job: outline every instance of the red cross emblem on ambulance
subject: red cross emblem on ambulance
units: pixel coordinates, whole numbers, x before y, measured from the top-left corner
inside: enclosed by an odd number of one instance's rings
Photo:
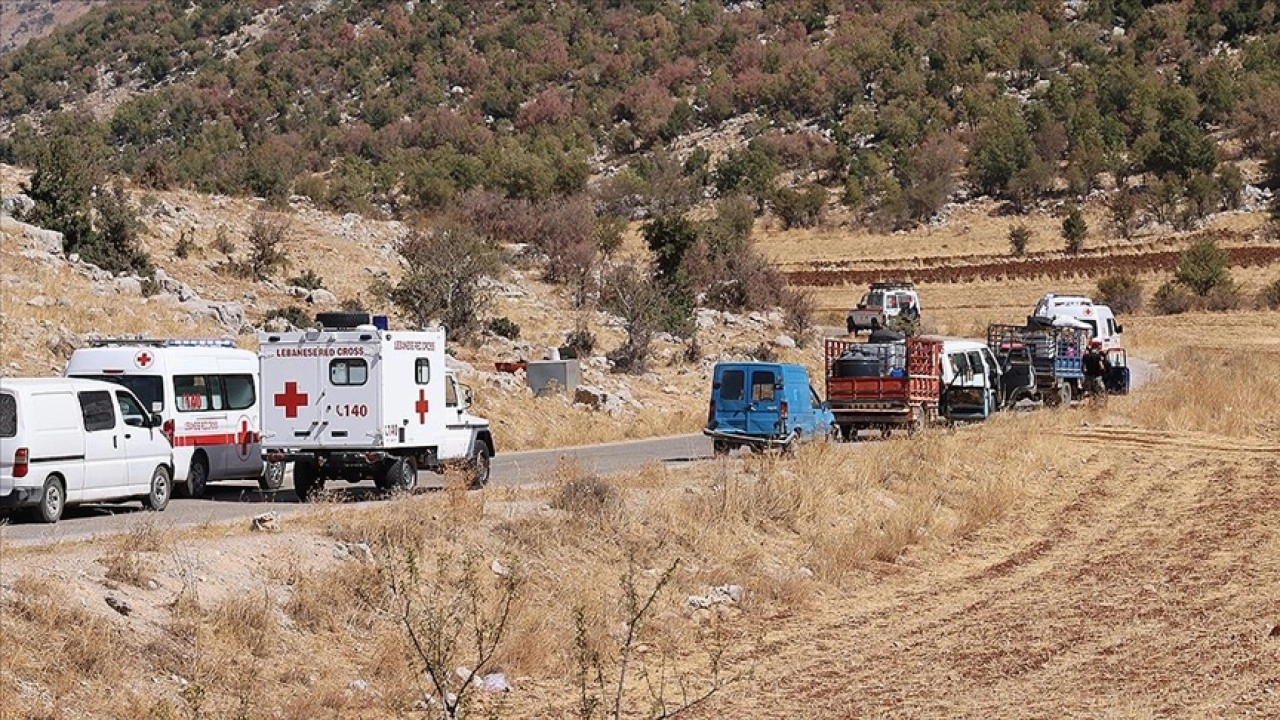
[[[425,415],[427,414],[429,405],[427,400],[425,397],[425,389],[419,389],[419,397],[415,403],[414,410],[419,416],[420,424],[425,424]]]
[[[143,369],[148,368],[153,363],[154,358],[150,352],[146,350],[142,350],[135,354],[134,362],[137,367]]]
[[[255,434],[250,431],[249,421],[247,417],[241,417],[239,429],[236,435],[236,441],[238,454],[241,460],[247,460],[250,450],[250,446],[255,438]]]
[[[276,407],[283,407],[286,419],[297,419],[299,408],[308,404],[309,399],[306,393],[299,392],[297,382],[289,381],[285,383],[284,392],[273,394],[273,402]]]

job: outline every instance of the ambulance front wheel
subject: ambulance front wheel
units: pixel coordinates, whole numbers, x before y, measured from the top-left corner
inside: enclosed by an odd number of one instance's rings
[[[269,462],[264,465],[262,474],[259,478],[259,484],[261,490],[268,491],[275,491],[280,489],[284,485],[285,467],[285,462]]]
[[[305,502],[312,500],[316,494],[323,490],[324,486],[323,480],[318,478],[316,466],[310,462],[299,461],[294,463],[294,488],[299,500]]]
[[[490,478],[490,462],[491,452],[486,441],[477,439],[472,454],[468,461],[470,473],[470,486],[474,489],[484,488],[488,483]]]

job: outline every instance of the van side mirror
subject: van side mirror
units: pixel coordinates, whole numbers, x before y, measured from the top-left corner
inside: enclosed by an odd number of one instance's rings
[[[1115,327],[1115,332],[1118,334],[1123,333],[1123,325],[1118,323]]]
[[[464,407],[470,407],[473,402],[473,394],[472,389],[468,386],[462,386],[462,403]]]

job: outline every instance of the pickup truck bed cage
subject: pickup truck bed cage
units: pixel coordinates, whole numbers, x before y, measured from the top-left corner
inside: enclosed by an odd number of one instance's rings
[[[857,430],[877,428],[886,431],[896,427],[916,428],[936,417],[940,390],[940,359],[942,342],[934,339],[911,338],[902,343],[866,343],[829,337],[825,343],[826,397],[843,434],[849,439]],[[855,374],[842,372],[847,367],[855,367]]]

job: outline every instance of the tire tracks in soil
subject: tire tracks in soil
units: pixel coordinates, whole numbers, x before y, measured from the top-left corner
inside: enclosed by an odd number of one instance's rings
[[[1197,435],[1189,446],[1180,435],[1132,428],[1103,428],[1072,434],[1086,474],[1072,489],[1043,483],[1005,518],[949,555],[929,551],[915,566],[884,574],[884,586],[859,588],[837,603],[845,609],[811,625],[799,620],[783,621],[754,653],[757,662],[773,669],[772,706],[750,710],[753,717],[840,716],[968,717],[1187,716],[1215,715],[1250,709],[1280,714],[1280,704],[1263,690],[1275,683],[1273,666],[1257,658],[1280,656],[1257,631],[1275,598],[1239,599],[1239,581],[1252,588],[1280,575],[1277,561],[1280,494],[1263,476],[1276,476],[1280,463],[1257,458],[1259,447],[1220,437]],[[1138,473],[1113,472],[1119,453],[1138,460]],[[1212,694],[1193,681],[1200,675],[1217,685]],[[1221,610],[1231,604],[1244,612]]]

